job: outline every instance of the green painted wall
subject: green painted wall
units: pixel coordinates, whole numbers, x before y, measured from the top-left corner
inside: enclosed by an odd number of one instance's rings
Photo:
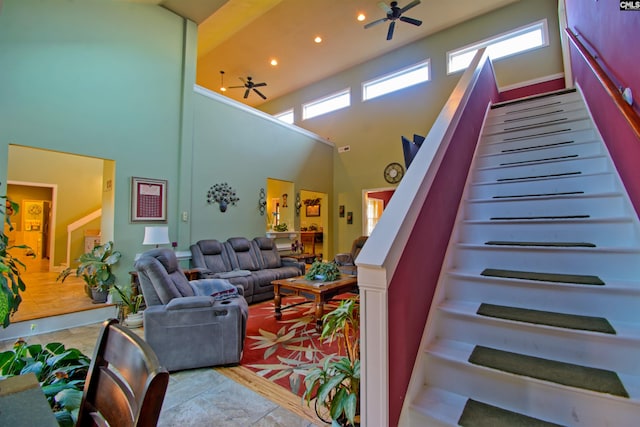
[[[145,225],[129,223],[130,177],[135,176],[169,179],[169,225],[173,230],[177,220],[178,180],[184,75],[195,74],[195,58],[185,58],[185,34],[196,34],[196,26],[161,7],[120,2],[87,2],[60,0],[45,0],[34,2],[6,0],[0,17],[0,182],[6,183],[9,144],[26,146],[115,160],[114,200],[113,209],[115,219],[113,230],[116,248],[123,252],[124,258],[117,271],[120,280],[128,281],[127,273],[132,267],[134,255],[144,249],[141,244]],[[28,168],[27,164],[9,165],[18,169]],[[59,193],[60,198],[70,197]]]
[[[259,192],[261,188],[267,188],[267,178],[293,182],[294,194],[289,194],[288,203],[291,208],[295,200],[295,194],[304,189],[330,193],[333,186],[333,146],[308,135],[301,133],[261,112],[245,107],[239,109],[234,102],[214,93],[196,95],[194,105],[194,146],[193,155],[191,231],[192,240],[211,238],[223,240],[229,237],[242,236],[249,238],[266,235],[266,217],[259,214]],[[207,191],[213,184],[227,182],[237,193],[240,200],[236,206],[230,206],[225,214],[220,211],[217,204],[209,205],[206,201]]]
[[[342,72],[315,84],[262,105],[259,109],[274,114],[294,107],[297,124],[330,140],[338,147],[350,145],[351,151],[334,155],[334,178],[333,201],[334,206],[343,205],[354,214],[353,225],[348,225],[345,218],[338,218],[336,210],[330,211],[334,222],[334,252],[348,252],[354,239],[362,234],[362,190],[389,187],[383,176],[384,167],[392,161],[404,164],[400,135],[410,137],[415,133],[425,136],[462,73],[446,75],[446,52],[545,18],[549,21],[550,46],[514,57],[497,61],[495,67],[499,85],[505,86],[540,78],[563,72],[557,17],[557,0],[523,0],[425,38],[395,51]],[[366,102],[361,102],[361,83],[409,65],[422,61],[430,57],[432,74],[431,81]],[[301,104],[349,87],[352,91],[351,107],[301,122]],[[371,41],[381,43],[385,40]]]

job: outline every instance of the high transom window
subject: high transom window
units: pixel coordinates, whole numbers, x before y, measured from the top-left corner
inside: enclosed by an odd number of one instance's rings
[[[493,60],[521,53],[541,47],[548,46],[548,29],[546,19],[485,40],[447,53],[447,72],[449,74],[466,69],[475,55],[478,49],[485,47],[491,59]]]
[[[380,77],[362,84],[362,90],[363,102],[392,92],[430,80],[430,62],[427,60],[411,66]]]
[[[350,89],[345,89],[345,90],[323,98],[315,100],[302,106],[303,120],[309,119],[318,116],[350,106]]]
[[[291,109],[274,115],[274,117],[286,123],[290,124],[294,124],[294,111],[295,110]]]

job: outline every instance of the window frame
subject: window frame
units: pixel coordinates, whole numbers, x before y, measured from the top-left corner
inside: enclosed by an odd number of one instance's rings
[[[534,31],[541,31],[542,43],[538,46],[531,47],[498,57],[491,57],[492,60],[507,58],[549,46],[549,33],[547,18],[507,31],[502,33],[448,52],[446,57],[447,71],[447,75],[449,75],[464,71],[468,66],[451,71],[452,57],[464,55],[471,53],[475,54],[480,48],[486,47],[489,53],[491,45],[497,44],[507,40],[515,38]]]
[[[292,107],[291,109],[289,109],[273,115],[274,117],[275,118],[285,123],[289,124],[293,124],[295,123],[295,119],[294,110]],[[287,117],[290,115],[291,117],[291,121],[283,120],[283,117]]]
[[[378,98],[418,84],[430,82],[431,80],[431,69],[430,58],[411,65],[364,82],[361,84],[362,102],[364,102]],[[425,67],[427,74],[427,78],[424,80],[415,82],[404,86],[398,87],[392,90],[369,97],[367,95],[367,89],[372,86],[386,82],[421,69]]]
[[[351,87],[338,91],[326,96],[319,98],[317,98],[309,102],[302,104],[302,120],[307,120],[313,118],[346,108],[351,106]],[[345,94],[348,102],[346,105],[309,116],[308,113],[308,109],[312,108],[324,103],[327,103],[335,99],[345,96]]]

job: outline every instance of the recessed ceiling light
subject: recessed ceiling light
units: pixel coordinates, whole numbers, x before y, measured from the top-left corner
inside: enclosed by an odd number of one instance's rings
[[[366,18],[366,16],[362,13],[360,13],[359,15],[358,13],[357,20],[361,22],[365,20]]]
[[[314,39],[315,44],[316,43],[320,43],[322,42],[322,38],[320,36],[316,36]]]
[[[273,58],[272,60],[271,58],[270,65],[275,66],[279,65],[278,64],[278,63],[277,59]]]

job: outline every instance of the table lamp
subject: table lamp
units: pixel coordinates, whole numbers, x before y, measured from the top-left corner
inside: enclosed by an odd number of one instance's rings
[[[145,227],[144,238],[142,244],[145,245],[153,245],[157,248],[162,244],[169,244],[170,242],[167,226],[160,226],[158,227]]]

